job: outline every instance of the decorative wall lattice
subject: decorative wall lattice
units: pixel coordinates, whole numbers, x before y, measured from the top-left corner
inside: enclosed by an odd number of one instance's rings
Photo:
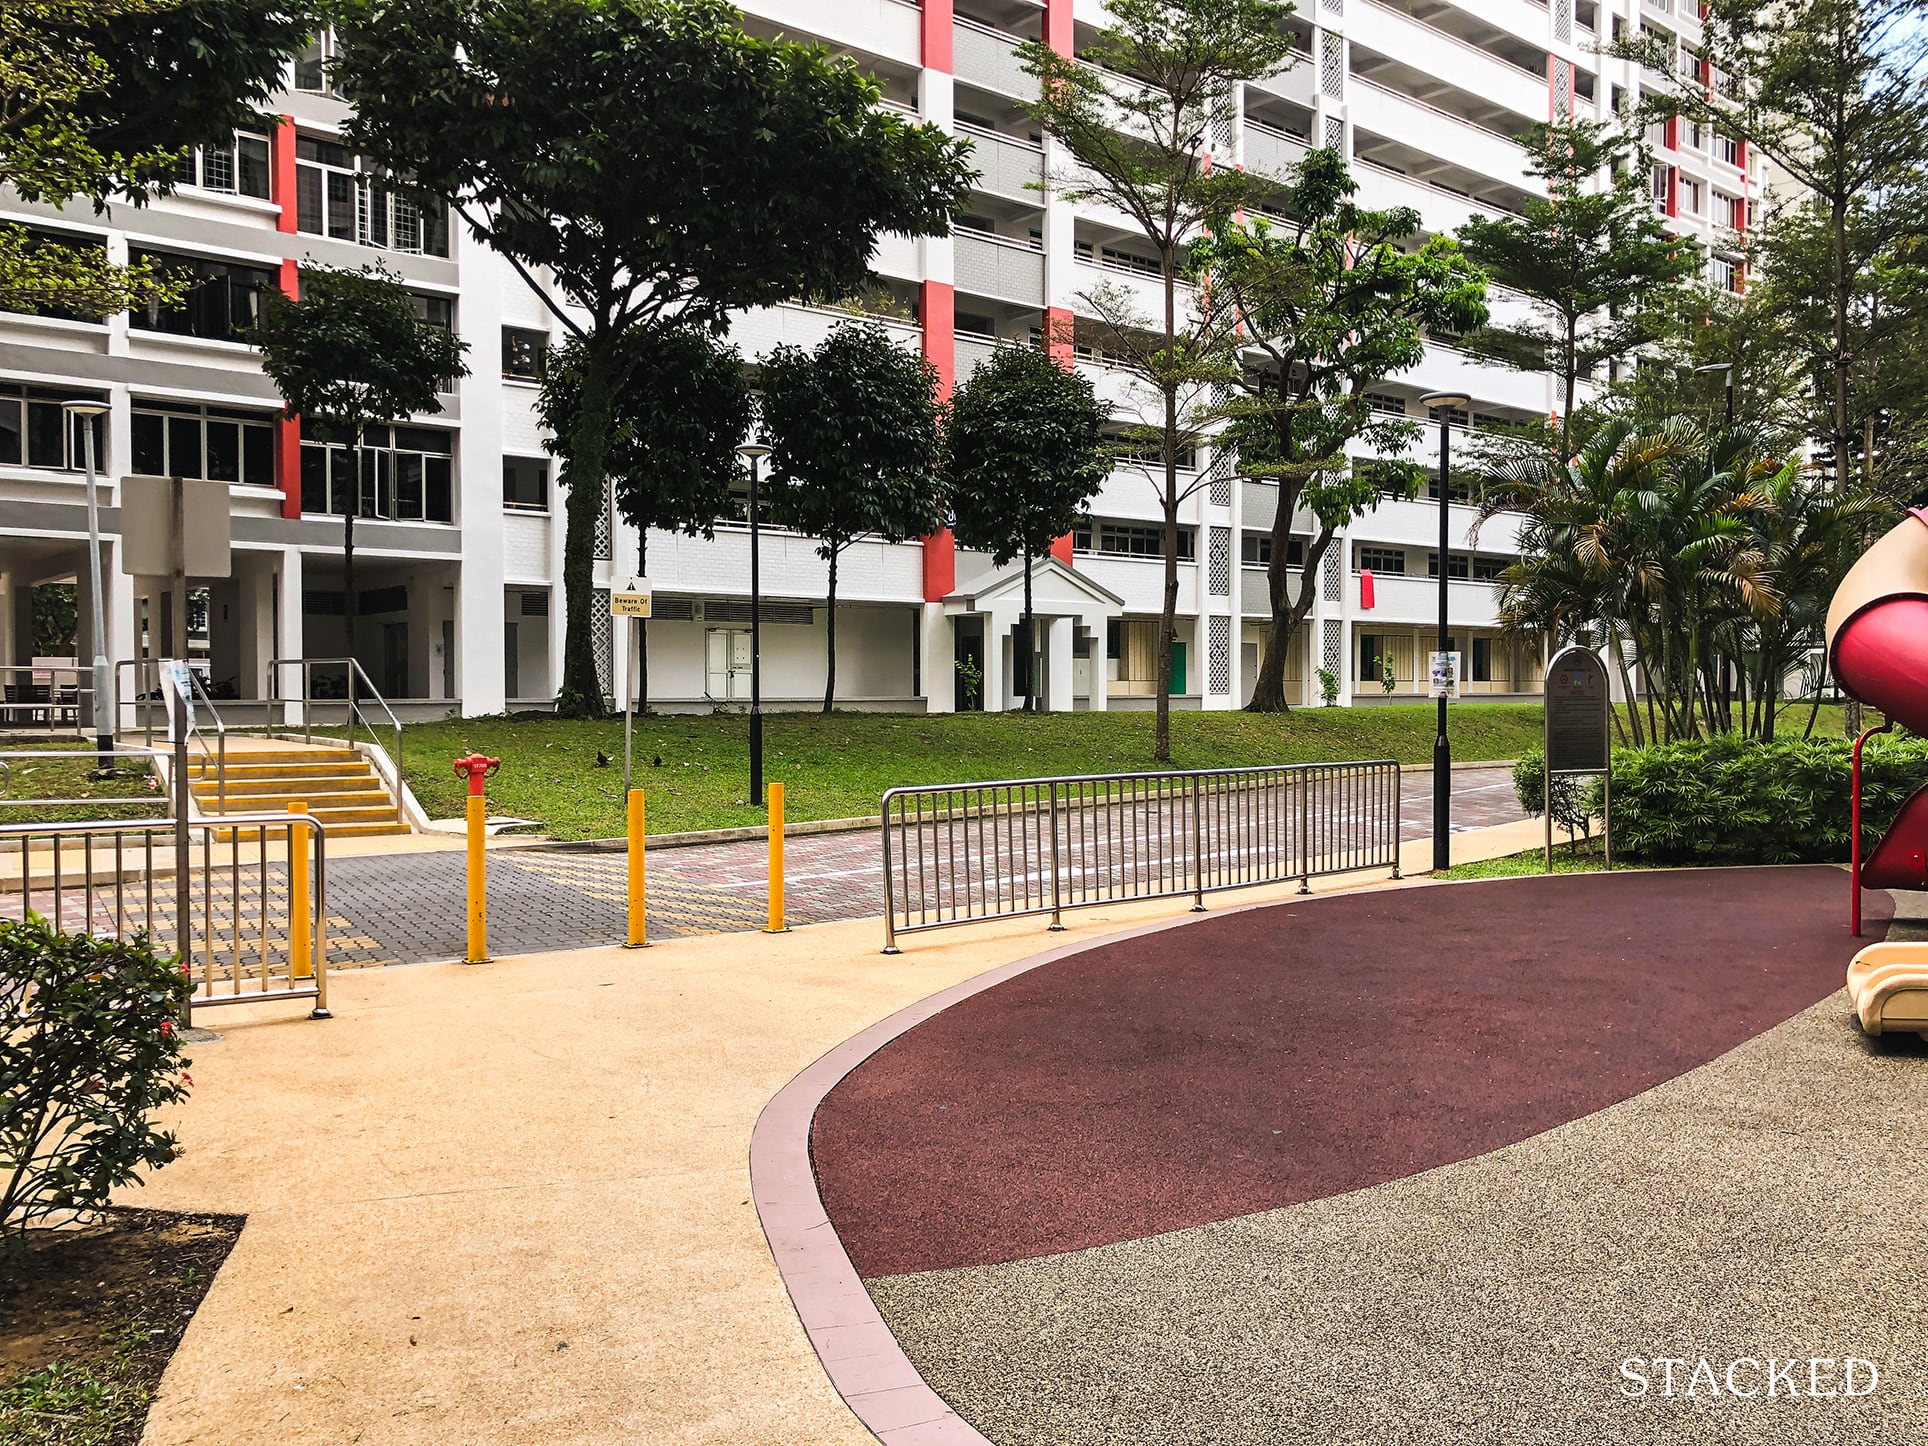
[[[1321,78],[1323,95],[1336,99],[1342,95],[1344,69],[1343,39],[1330,31],[1321,32]]]
[[[1553,0],[1552,10],[1555,40],[1564,43],[1571,43],[1573,36],[1573,0]]]
[[[1326,620],[1322,627],[1322,666],[1335,673],[1340,673],[1342,659],[1341,645],[1342,635],[1342,624],[1335,620]]]
[[[1342,14],[1343,0],[1321,0],[1321,9],[1334,14]]]
[[[606,500],[604,507],[599,510],[596,523],[594,541],[596,559],[613,560],[613,506]]]
[[[1228,527],[1212,526],[1209,531],[1209,563],[1208,582],[1210,595],[1222,597],[1230,595],[1231,573],[1231,531]]]
[[[1338,602],[1342,600],[1342,582],[1339,544],[1335,543],[1328,551],[1324,560],[1321,576],[1321,597],[1325,602]]]
[[[605,698],[613,698],[615,693],[613,674],[614,626],[610,611],[610,592],[605,589],[596,589],[591,614],[591,635],[599,684]]]
[[[1230,619],[1222,615],[1211,615],[1208,620],[1208,641],[1209,691],[1217,696],[1231,693],[1231,639]]]
[[[1326,149],[1345,154],[1343,121],[1336,117],[1328,117],[1325,122],[1324,136]]]
[[[1552,78],[1553,96],[1553,108],[1555,115],[1563,119],[1570,117],[1572,76],[1570,61],[1556,58],[1553,64]]]

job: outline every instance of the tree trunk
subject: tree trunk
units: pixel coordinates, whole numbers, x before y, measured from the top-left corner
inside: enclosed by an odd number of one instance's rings
[[[1561,451],[1559,461],[1564,466],[1572,454],[1572,420],[1577,384],[1577,317],[1567,317],[1565,352],[1563,360],[1564,401],[1561,422]]]
[[[557,698],[557,715],[567,717],[601,717],[608,711],[595,656],[592,610],[596,531],[606,503],[606,443],[612,398],[606,360],[592,338],[582,373],[582,392],[571,446],[561,479],[568,488],[563,572],[566,618],[562,687]]]
[[[822,712],[827,715],[833,711],[836,679],[836,603],[838,568],[840,545],[833,540],[830,544],[831,550],[829,560],[826,617],[827,643],[826,668],[826,683]]]
[[[343,520],[344,614],[345,651],[350,661],[350,696],[354,693],[353,672],[357,655],[357,624],[358,602],[355,584],[354,559],[354,521],[359,512],[362,480],[363,450],[363,431],[358,425],[355,436],[353,478]]]
[[[1284,692],[1284,674],[1289,658],[1290,643],[1314,606],[1319,568],[1333,538],[1327,530],[1307,551],[1297,600],[1291,598],[1286,563],[1289,535],[1282,541],[1275,521],[1272,557],[1268,567],[1268,587],[1272,616],[1261,664],[1248,711],[1274,713],[1291,711]],[[1279,518],[1287,518],[1287,499],[1281,489]]]
[[[1632,746],[1638,748],[1646,746],[1637,696],[1632,681],[1631,673],[1626,658],[1624,645],[1618,626],[1610,624],[1608,630],[1609,649],[1613,656],[1627,701],[1628,725],[1631,731]],[[1614,716],[1619,716],[1617,708]]]

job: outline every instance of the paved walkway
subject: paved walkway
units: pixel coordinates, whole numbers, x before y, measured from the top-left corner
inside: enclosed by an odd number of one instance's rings
[[[249,1222],[167,1371],[145,1446],[221,1446],[252,1441],[409,1446],[455,1442],[859,1446],[871,1440],[830,1386],[795,1316],[756,1218],[745,1162],[752,1125],[773,1095],[812,1060],[872,1023],[929,994],[1057,943],[1185,913],[1182,900],[1075,913],[1067,933],[1047,936],[1034,918],[923,936],[899,959],[879,956],[876,920],[670,941],[643,953],[609,948],[547,953],[485,965],[344,971],[330,983],[334,1021],[307,1023],[299,1006],[242,1006],[199,1015],[224,1037],[193,1047],[194,1096],[165,1115],[187,1153],[123,1200],[153,1207],[245,1211]],[[1456,839],[1462,861],[1530,846],[1532,824]],[[1290,898],[1289,885],[1237,897]]]
[[[461,958],[466,948],[465,857],[447,849],[424,853],[350,856],[330,863],[328,904],[342,943],[330,949],[333,967],[383,963],[417,963]],[[621,939],[625,931],[626,859],[618,850],[496,847],[488,851],[490,952],[504,954],[593,947]],[[761,840],[661,849],[650,854],[648,866],[649,936],[656,940],[760,928],[767,919],[767,849]],[[786,842],[786,914],[794,924],[881,916],[883,901],[878,835],[866,830],[839,834],[799,835]],[[1521,819],[1508,768],[1472,766],[1454,771],[1454,823],[1456,833]],[[1430,835],[1431,773],[1403,774],[1403,833],[1408,841]]]

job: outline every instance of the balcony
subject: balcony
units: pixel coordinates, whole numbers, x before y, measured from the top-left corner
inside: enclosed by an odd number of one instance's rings
[[[1348,603],[1358,625],[1372,631],[1375,624],[1437,624],[1438,583],[1435,577],[1375,573],[1375,607],[1369,611],[1358,610],[1359,574],[1355,570],[1348,582]],[[1492,628],[1498,625],[1498,583],[1453,578],[1448,585],[1449,623],[1454,628]]]
[[[1045,258],[1041,249],[978,232],[959,230],[954,234],[955,282],[958,292],[976,294],[1017,305],[1043,310],[1045,303]]]
[[[1014,37],[960,17],[953,20],[953,70],[957,79],[1003,95],[1023,100],[1033,99],[1037,92],[1036,81],[1023,69],[1016,52],[1018,41]]]
[[[1350,105],[1355,126],[1392,140],[1426,156],[1448,160],[1469,172],[1518,191],[1529,191],[1534,181],[1527,175],[1523,148],[1496,128],[1459,116],[1365,75],[1354,74]]]
[[[1248,171],[1288,180],[1293,176],[1309,148],[1308,143],[1281,130],[1247,117],[1244,124],[1244,164]]]
[[[980,172],[977,189],[1037,206],[1043,199],[1043,152],[1041,148],[961,122],[955,129],[972,142],[971,165]]]

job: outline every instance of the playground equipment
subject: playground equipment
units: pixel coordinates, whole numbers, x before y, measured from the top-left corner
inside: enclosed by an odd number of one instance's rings
[[[1852,928],[1859,935],[1862,888],[1928,890],[1928,785],[1911,795],[1874,849],[1863,858],[1860,833],[1863,746],[1869,737],[1899,724],[1928,737],[1928,508],[1916,511],[1864,553],[1838,588],[1825,623],[1831,666],[1843,690],[1885,714],[1889,722],[1863,733],[1855,742],[1853,779]],[[1863,1028],[1873,1036],[1889,1031],[1928,1033],[1928,942],[1879,943],[1861,951],[1848,969],[1847,984]]]

